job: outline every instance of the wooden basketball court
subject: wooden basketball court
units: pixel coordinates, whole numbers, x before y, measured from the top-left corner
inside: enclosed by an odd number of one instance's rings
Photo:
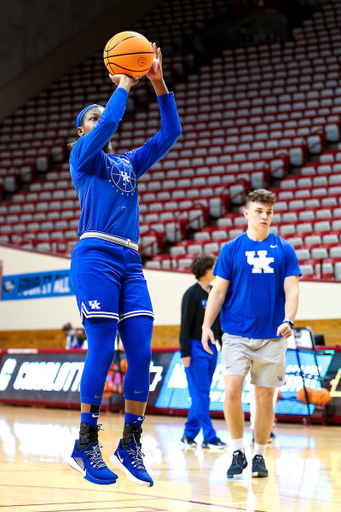
[[[185,450],[180,440],[183,430],[184,418],[157,416],[148,417],[144,426],[143,448],[146,465],[155,482],[152,488],[139,487],[129,482],[124,474],[118,471],[119,479],[114,486],[96,486],[84,480],[80,474],[70,468],[67,462],[78,431],[80,413],[76,411],[25,408],[0,406],[0,509],[7,512],[64,512],[113,510],[135,512],[205,512],[240,511],[257,512],[320,511],[341,510],[341,444],[339,427],[312,426],[308,428],[298,425],[278,425],[275,430],[277,438],[274,447],[267,450],[266,459],[270,475],[268,479],[251,479],[249,466],[239,481],[227,481],[226,472],[232,456],[228,451],[203,451],[200,447],[195,450]],[[124,419],[117,414],[104,414],[100,415],[104,430],[101,434],[104,458],[110,467],[109,457],[116,448]],[[229,436],[223,420],[213,420],[220,437],[228,442]],[[247,445],[246,452],[250,463],[252,454],[252,433],[247,426],[245,437]]]

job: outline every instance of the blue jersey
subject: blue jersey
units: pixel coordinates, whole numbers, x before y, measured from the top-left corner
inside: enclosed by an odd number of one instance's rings
[[[257,339],[269,339],[277,337],[277,327],[282,324],[285,317],[285,300],[284,281],[287,276],[302,275],[294,248],[287,241],[272,233],[264,240],[256,242],[252,240],[244,233],[224,246],[220,253],[213,274],[229,281],[229,287],[221,311],[221,323],[223,331],[228,334]]]
[[[92,131],[80,138],[75,145],[70,155],[70,167],[71,177],[77,192],[81,206],[81,215],[78,230],[79,237],[86,231],[94,231],[129,239],[137,244],[139,236],[138,179],[168,152],[180,136],[181,132],[181,126],[177,112],[173,92],[158,97],[161,116],[161,130],[140,148],[128,152],[121,156],[105,153],[102,149],[115,132],[124,113],[128,94],[123,88],[118,88],[112,96]]]

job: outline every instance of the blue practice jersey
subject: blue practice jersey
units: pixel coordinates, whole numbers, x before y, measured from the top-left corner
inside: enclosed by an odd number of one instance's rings
[[[224,303],[221,310],[221,323],[223,331],[228,334],[258,339],[269,339],[277,337],[277,327],[282,324],[285,317],[285,300],[284,281],[287,276],[302,275],[294,248],[287,241],[272,233],[264,240],[256,242],[252,240],[244,233],[224,246],[220,253],[215,266],[214,274],[230,282]]]
[[[181,126],[177,112],[173,92],[158,97],[161,116],[161,130],[140,148],[128,152],[121,156],[105,153],[102,149],[115,132],[124,113],[128,94],[123,88],[118,88],[112,96],[94,128],[90,132],[79,139],[72,150],[70,158],[70,167],[71,177],[77,192],[81,206],[81,215],[78,230],[78,236],[82,235],[86,231],[96,231],[129,239],[137,244],[139,236],[138,179],[168,152],[179,138],[181,133]]]

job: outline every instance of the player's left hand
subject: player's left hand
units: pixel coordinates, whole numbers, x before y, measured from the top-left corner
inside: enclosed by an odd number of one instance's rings
[[[284,323],[280,325],[277,330],[277,336],[283,335],[283,338],[288,338],[292,335],[292,331],[289,324],[288,323]]]
[[[152,47],[154,55],[154,60],[152,65],[146,76],[153,82],[153,81],[162,80],[163,78],[162,65],[162,58],[161,49],[157,47],[155,43],[152,43]]]

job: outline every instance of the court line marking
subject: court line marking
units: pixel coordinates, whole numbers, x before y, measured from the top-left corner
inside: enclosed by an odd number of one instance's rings
[[[142,511],[149,512],[147,511],[154,512],[170,512],[169,509],[151,507],[147,506],[131,505],[127,505],[125,506],[119,505],[120,508],[115,508],[114,506],[117,502],[122,500],[115,500],[115,502],[111,503],[109,507],[78,509],[80,508],[72,509],[64,509],[60,512],[79,512],[82,510],[88,511],[99,510],[119,510],[136,509],[137,512],[144,512]],[[42,507],[52,505],[50,506],[59,505],[64,505],[61,503],[52,504],[46,503],[41,504],[21,505],[18,506],[37,506]],[[8,507],[12,508],[13,507],[17,507],[18,505],[3,505],[0,507]],[[78,502],[76,503],[72,503],[70,504],[78,505],[84,503],[89,503],[87,502]],[[39,512],[55,512],[50,510],[39,510]],[[99,503],[98,502],[90,502],[93,503]]]
[[[4,505],[0,505],[0,508],[19,507],[45,506],[57,506],[68,505],[89,504],[98,503],[98,500],[94,501],[81,501],[63,502],[45,503],[47,502],[41,503],[18,504]],[[146,497],[145,500],[155,500],[159,499],[159,497]],[[120,502],[129,501],[126,499],[115,499],[115,504],[116,502]],[[101,500],[102,503],[108,502],[112,503],[112,501],[108,499],[109,500]],[[139,501],[143,500],[142,498],[138,497],[135,498],[139,500]],[[130,501],[134,501],[132,498],[128,500]]]
[[[98,503],[98,500],[94,501],[79,501],[67,502],[41,503],[16,504],[6,505],[0,505],[0,508],[19,507],[45,506],[55,506],[70,505],[87,504],[91,504]],[[117,502],[121,502],[128,501],[127,499],[115,499],[115,503]],[[153,497],[149,498],[145,498],[145,500],[155,500],[159,499],[158,497],[152,498]],[[101,500],[102,503],[108,502],[112,503],[112,501],[110,500]],[[140,498],[135,497],[140,501],[144,499]],[[129,499],[129,501],[135,501],[133,499]]]
[[[163,496],[152,496],[148,497],[147,495],[136,493],[131,493],[123,491],[115,491],[115,494],[120,494],[132,496],[142,496],[143,498],[158,499],[163,500],[176,501],[184,503],[190,503],[190,504],[221,508],[225,510],[239,510],[243,512],[267,512],[263,510],[236,507],[232,505],[228,505],[209,503],[191,500],[187,500],[179,498],[175,498]],[[0,487],[32,488],[45,489],[56,489],[67,491],[98,492],[98,489],[87,489],[67,488],[63,487],[41,486],[20,485],[0,484]],[[101,490],[101,493],[111,493],[111,491]],[[74,510],[80,510],[78,509],[71,510],[66,510],[62,512],[74,512]],[[162,509],[162,510],[154,512],[163,512],[163,510],[167,511],[167,509]],[[86,509],[89,510],[102,510],[100,509]],[[9,506],[4,506],[0,505],[1,508]],[[52,512],[50,511],[39,511],[42,512]],[[39,505],[44,507],[44,504]]]
[[[145,512],[143,511],[150,512],[170,512],[169,509],[139,506],[137,505],[122,507],[121,505],[120,508],[114,508],[112,504],[110,507],[93,508],[79,509],[80,508],[72,509],[64,509],[59,512],[79,512],[83,510],[86,512],[87,511],[94,511],[99,510],[97,511],[106,510],[121,510],[134,509],[138,512]],[[38,512],[55,512],[50,509],[46,510],[41,510]]]

